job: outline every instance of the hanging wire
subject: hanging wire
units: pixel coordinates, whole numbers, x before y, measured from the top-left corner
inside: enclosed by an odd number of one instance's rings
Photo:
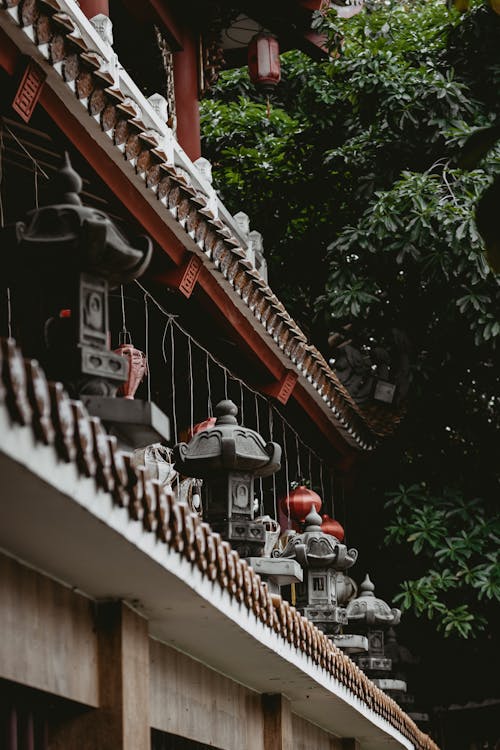
[[[312,474],[312,452],[310,448],[308,450],[308,463],[309,481],[310,489],[313,489]]]
[[[286,494],[287,498],[288,498],[290,494],[289,474],[289,470],[287,450],[287,445],[285,427],[285,422],[283,418],[282,419],[283,447],[283,452],[285,467]],[[291,525],[290,508],[289,502],[286,503],[287,511],[288,527],[289,529]]]
[[[208,351],[206,354],[206,369],[207,391],[207,415],[210,419],[213,415],[212,405],[211,386],[210,373],[209,358]]]
[[[344,532],[347,537],[347,520],[346,509],[345,500],[344,483],[342,479],[341,481],[341,499],[342,503],[343,521]]]
[[[32,162],[36,166],[38,171],[49,181],[49,176],[43,169],[37,161],[27,149],[11,129],[4,123],[4,128],[25,153]]]
[[[0,123],[0,227],[4,227],[5,221],[3,201],[3,157],[4,149],[3,124]]]
[[[123,283],[120,287],[121,302],[122,324],[122,329],[121,336],[123,340],[119,343],[126,343],[126,337],[127,331],[126,326],[125,305]]]
[[[264,516],[264,499],[263,478],[259,476],[260,501],[260,516]],[[258,398],[257,393],[254,393],[255,404],[256,420],[256,432],[260,434],[260,418],[259,411]]]
[[[38,166],[36,160],[34,163],[34,190],[35,202],[35,206],[38,210],[39,206],[38,183]]]
[[[146,374],[147,378],[147,386],[148,402],[151,402],[151,382],[149,360],[149,320],[148,299],[148,295],[144,294],[145,316],[145,350],[147,366]]]
[[[272,476],[273,498],[273,503],[274,517],[277,521],[278,515],[277,504],[276,481],[276,475],[274,472]],[[271,403],[269,401],[268,408],[269,432],[270,436],[270,440],[272,443],[274,436],[273,411]]]
[[[239,381],[240,393],[240,424],[244,426],[244,403],[243,384],[241,380]]]
[[[321,497],[324,504],[325,500],[325,489],[324,485],[323,468],[323,464],[324,463],[320,462],[320,477]]]
[[[188,343],[188,383],[189,387],[190,407],[190,425],[191,435],[193,434],[194,420],[194,408],[193,393],[194,391],[193,374],[192,355],[191,338],[188,337],[187,341]]]
[[[331,502],[332,514],[332,518],[335,518],[335,507],[334,486],[334,475],[332,470],[329,471],[330,483],[330,490]]]
[[[8,339],[12,338],[12,315],[11,296],[11,292],[10,287],[7,287],[7,317]]]
[[[171,374],[172,396],[172,409],[174,432],[175,443],[179,442],[178,441],[177,417],[176,404],[175,375],[175,343],[174,328],[172,325],[170,329],[171,347]]]
[[[295,435],[296,450],[297,462],[297,481],[302,484],[302,474],[300,457],[299,440],[298,435],[296,432]]]
[[[174,326],[190,340],[206,356],[207,368],[207,380],[209,395],[209,405],[210,417],[213,413],[212,404],[212,396],[209,369],[209,362],[211,361],[222,370],[224,379],[224,393],[226,400],[228,396],[228,376],[235,381],[248,392],[253,394],[256,399],[261,398],[268,406],[269,415],[268,419],[270,439],[272,442],[274,426],[273,419],[274,414],[280,417],[283,423],[298,442],[303,451],[307,451],[309,456],[309,479],[312,485],[312,470],[311,463],[313,455],[321,466],[324,460],[311,448],[304,443],[297,432],[283,415],[278,408],[268,401],[258,392],[251,388],[238,377],[228,370],[226,366],[187,332],[178,321],[177,316],[164,308],[147,290],[139,281],[135,280],[137,285],[156,307],[168,320],[164,335],[164,340],[169,326],[171,323],[172,359],[175,357],[174,351]],[[174,364],[172,360],[172,378],[174,423],[175,436],[177,441],[176,411],[175,402]],[[276,475],[273,475],[273,498],[275,517],[277,517]],[[166,364],[166,357],[163,346],[163,357]]]

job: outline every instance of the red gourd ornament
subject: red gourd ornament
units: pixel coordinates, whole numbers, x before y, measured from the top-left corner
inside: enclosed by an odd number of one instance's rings
[[[321,530],[325,533],[335,537],[338,541],[342,542],[344,538],[345,534],[344,530],[341,524],[336,520],[332,518],[326,514],[322,515],[323,521],[321,525]]]
[[[299,523],[303,522],[313,506],[318,513],[323,502],[317,493],[301,484],[281,500],[281,506],[283,513]]]

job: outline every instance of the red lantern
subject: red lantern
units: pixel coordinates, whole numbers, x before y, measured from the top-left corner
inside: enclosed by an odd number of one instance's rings
[[[207,430],[213,428],[216,422],[216,417],[210,417],[195,425],[189,430],[188,435],[188,441],[192,439],[192,437],[202,431]]]
[[[287,496],[282,499],[281,504],[282,510],[285,515],[290,517],[296,521],[302,523],[311,510],[313,506],[318,513],[322,504],[320,496],[315,492],[304,486],[300,486],[295,489]]]
[[[321,525],[321,530],[325,533],[331,535],[337,539],[341,542],[343,541],[345,534],[344,530],[340,523],[326,514],[322,515],[323,521]]]
[[[249,73],[252,83],[265,89],[271,89],[279,83],[281,76],[280,69],[279,46],[278,40],[272,35],[263,31],[252,38],[248,48],[248,61]]]

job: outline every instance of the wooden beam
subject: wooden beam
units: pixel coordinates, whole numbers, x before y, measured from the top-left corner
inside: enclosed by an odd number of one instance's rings
[[[263,694],[262,699],[262,703],[264,723],[264,750],[293,750],[294,746],[290,702],[282,694]]]
[[[149,642],[147,621],[122,602],[98,604],[96,621],[98,644],[99,676],[99,708],[62,721],[61,725],[55,728],[49,746],[49,750],[66,750],[71,747],[85,750],[150,750],[149,686]]]

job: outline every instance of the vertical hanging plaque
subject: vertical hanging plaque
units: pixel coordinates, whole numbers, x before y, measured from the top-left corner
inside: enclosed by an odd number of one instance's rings
[[[25,123],[29,122],[41,92],[45,79],[45,74],[31,59],[28,63],[12,104],[12,107]]]

